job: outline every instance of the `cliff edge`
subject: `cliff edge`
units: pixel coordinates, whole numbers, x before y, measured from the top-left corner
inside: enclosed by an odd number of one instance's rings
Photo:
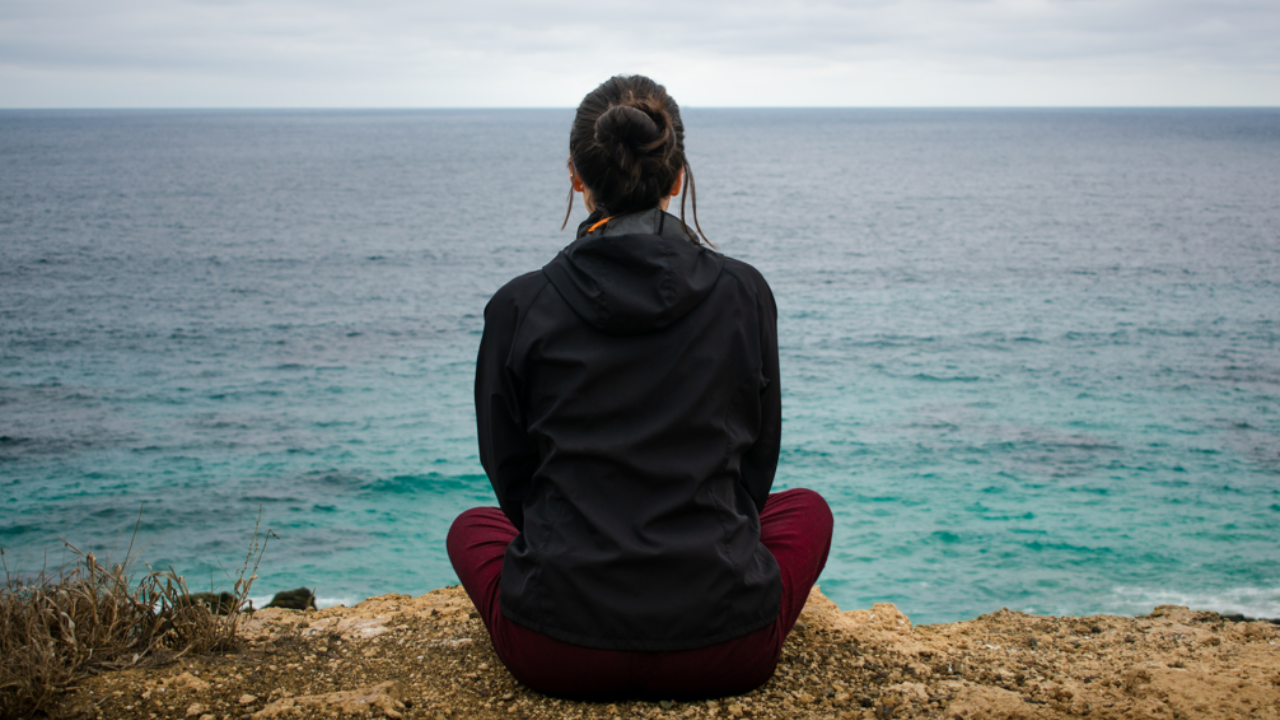
[[[750,694],[711,701],[584,703],[552,699],[524,689],[503,669],[471,604],[460,587],[450,587],[416,597],[388,594],[356,605],[315,611],[261,610],[245,623],[243,648],[237,653],[178,658],[166,665],[112,672],[94,677],[69,694],[64,708],[82,718],[176,718],[196,720],[258,720],[355,716],[452,720],[458,718],[840,718],[937,718],[969,720],[1244,718],[1280,718],[1280,629],[1268,622],[1232,622],[1214,613],[1163,605],[1146,617],[1046,617],[1003,610],[964,622],[915,627],[893,604],[843,612],[815,587],[772,680]]]

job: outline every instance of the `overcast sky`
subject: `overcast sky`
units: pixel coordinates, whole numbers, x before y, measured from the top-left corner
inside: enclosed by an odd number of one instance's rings
[[[885,106],[1280,105],[1280,0],[874,0],[863,2],[696,0],[673,2],[466,0],[0,0],[0,107],[572,107],[596,84],[613,73],[646,73],[665,84],[687,106]]]

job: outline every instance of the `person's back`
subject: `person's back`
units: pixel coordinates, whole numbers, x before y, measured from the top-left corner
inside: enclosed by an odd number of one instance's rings
[[[499,656],[518,679],[546,693],[577,696],[693,696],[745,691],[769,678],[781,645],[823,563],[830,540],[830,514],[819,496],[804,490],[769,496],[779,448],[781,416],[774,300],[766,282],[752,267],[704,247],[683,220],[664,212],[669,199],[693,182],[685,157],[678,109],[662,87],[643,77],[613,78],[583,100],[570,137],[570,175],[593,215],[579,228],[578,239],[541,270],[518,278],[499,290],[489,303],[477,367],[476,402],[481,456],[502,509],[464,512],[450,533],[449,550],[461,580],[485,619]]]
[[[507,552],[501,605],[508,618],[558,639],[592,647],[637,650],[678,650],[699,647],[757,629],[776,618],[780,588],[776,562],[759,542],[758,510],[763,507],[778,453],[779,403],[773,298],[762,278],[748,266],[691,243],[677,219],[655,209],[612,222],[572,244],[540,272],[521,278],[498,291],[487,310],[476,392],[480,425],[511,424],[510,435],[527,434],[518,444],[481,443],[485,467],[500,468],[522,458],[534,468],[521,472],[522,487],[501,487],[499,497],[516,497],[534,513],[512,507],[507,514],[522,517],[521,534]],[[520,406],[524,417],[511,417],[505,409]],[[523,402],[512,395],[525,387]]]

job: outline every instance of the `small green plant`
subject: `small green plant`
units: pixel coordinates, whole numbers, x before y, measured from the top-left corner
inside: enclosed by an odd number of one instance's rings
[[[5,582],[0,591],[0,718],[21,718],[56,714],[62,691],[88,674],[150,662],[176,659],[185,654],[229,650],[237,644],[237,630],[244,610],[250,609],[248,595],[269,539],[276,536],[269,530],[260,535],[261,508],[248,553],[233,587],[230,601],[220,608],[226,614],[219,614],[189,591],[184,578],[172,569],[157,571],[146,565],[148,571],[136,579],[130,569],[135,562],[132,540],[122,563],[106,564],[64,540],[75,561],[56,572],[23,579],[12,574],[4,561]]]

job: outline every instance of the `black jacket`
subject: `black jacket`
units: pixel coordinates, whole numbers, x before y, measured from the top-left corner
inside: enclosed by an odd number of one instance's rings
[[[775,621],[781,588],[778,564],[759,540],[759,513],[772,484],[780,443],[780,399],[775,304],[767,283],[753,267],[690,242],[678,219],[657,209],[616,219],[589,235],[584,222],[577,239],[541,270],[516,278],[498,291],[486,307],[475,389],[481,459],[505,514],[521,532],[506,551],[501,582],[501,610],[511,620],[562,641],[594,648],[651,651],[689,650],[738,637]]]

